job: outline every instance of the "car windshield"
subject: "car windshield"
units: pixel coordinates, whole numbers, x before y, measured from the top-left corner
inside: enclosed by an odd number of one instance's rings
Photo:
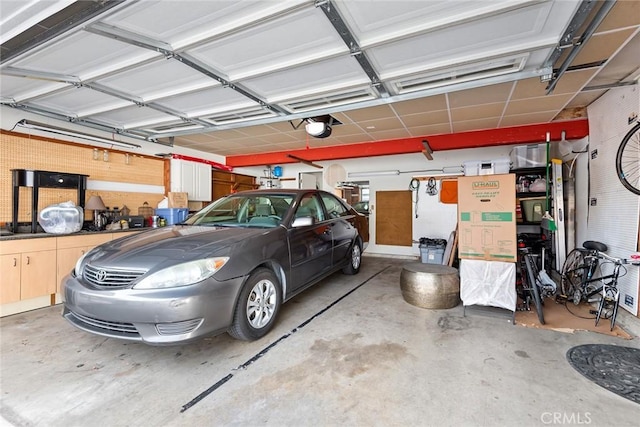
[[[279,194],[257,195],[244,195],[239,193],[218,199],[214,202],[192,216],[185,223],[191,225],[208,225],[238,227],[275,227],[279,225],[289,209],[294,198],[292,195]]]

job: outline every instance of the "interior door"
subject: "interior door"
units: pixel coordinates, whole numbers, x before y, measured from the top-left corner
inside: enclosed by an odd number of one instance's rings
[[[322,189],[322,172],[314,173],[299,173],[299,188],[304,189]]]

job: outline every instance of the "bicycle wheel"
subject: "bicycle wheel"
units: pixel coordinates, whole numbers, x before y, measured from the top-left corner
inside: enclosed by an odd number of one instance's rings
[[[530,290],[533,298],[537,313],[538,319],[543,326],[545,324],[544,320],[542,302],[539,287],[537,280],[537,275],[534,269],[535,268],[534,261],[530,255],[525,255],[525,259],[527,272],[527,276]]]
[[[634,193],[640,196],[640,122],[638,122],[624,137],[618,149],[616,157],[616,170],[618,177],[625,188]]]
[[[563,265],[561,275],[561,283],[560,290],[567,299],[571,299],[582,281],[586,269],[583,267],[585,255],[584,250],[576,248],[569,253]]]

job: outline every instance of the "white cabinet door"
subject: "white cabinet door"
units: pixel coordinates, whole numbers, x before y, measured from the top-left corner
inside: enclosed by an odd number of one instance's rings
[[[202,163],[175,159],[171,159],[171,191],[188,193],[188,200],[193,201],[211,201],[211,185],[212,174],[210,165]]]
[[[183,161],[175,159],[170,159],[170,192],[183,192],[184,185],[183,184],[182,171]]]
[[[201,163],[195,163],[195,172],[194,177],[195,183],[195,196],[197,201],[212,201],[212,175],[211,166],[207,164]]]

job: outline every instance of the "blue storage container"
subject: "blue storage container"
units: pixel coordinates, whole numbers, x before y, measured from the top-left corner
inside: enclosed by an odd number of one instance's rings
[[[154,210],[156,215],[165,219],[167,223],[167,225],[171,225],[183,222],[187,218],[189,210],[188,208],[159,208]]]

